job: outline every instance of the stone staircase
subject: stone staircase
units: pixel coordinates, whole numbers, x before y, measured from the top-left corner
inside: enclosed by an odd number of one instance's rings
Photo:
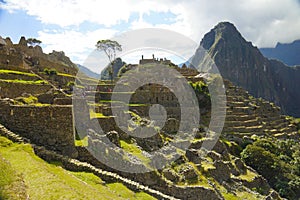
[[[294,137],[300,137],[297,133],[297,127],[289,122],[284,115],[280,115],[280,108],[269,102],[262,99],[253,97],[246,91],[241,88],[237,87],[233,85],[229,82],[225,80],[226,90],[227,104],[226,119],[225,124],[223,130],[224,133],[229,133],[240,134],[241,136],[248,135],[271,135],[271,136],[287,138]]]

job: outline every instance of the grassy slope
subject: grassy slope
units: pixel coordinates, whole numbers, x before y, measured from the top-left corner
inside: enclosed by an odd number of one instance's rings
[[[66,170],[55,164],[50,164],[44,161],[35,155],[30,145],[26,144],[16,144],[3,137],[0,137],[0,154],[9,162],[12,167],[19,175],[21,173],[27,187],[27,193],[30,197],[31,200],[36,200],[45,199],[49,200],[54,199],[85,199],[83,200],[92,199],[133,199],[154,199],[154,198],[144,193],[135,193],[119,183],[108,184],[104,185],[102,180],[96,176],[90,173],[80,172],[71,172]],[[1,178],[6,176],[0,176]]]

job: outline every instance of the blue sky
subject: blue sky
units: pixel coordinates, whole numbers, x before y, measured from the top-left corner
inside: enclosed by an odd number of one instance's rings
[[[245,1],[233,0],[216,1],[206,0],[168,0],[154,1],[132,0],[113,0],[107,1],[83,0],[47,0],[28,0],[24,1],[12,0],[0,0],[0,35],[3,37],[10,37],[16,44],[21,36],[34,37],[41,40],[44,52],[48,53],[53,50],[64,51],[71,59],[75,63],[83,64],[88,56],[95,48],[95,44],[98,40],[103,39],[111,38],[128,31],[151,27],[160,28],[171,30],[182,34],[198,43],[206,32],[207,32],[220,21],[229,21],[235,24],[238,29],[246,39],[252,41],[257,47],[268,47],[275,46],[277,42],[285,43],[300,39],[300,0],[249,0]],[[165,52],[153,52],[162,57],[169,57],[173,59],[172,55]],[[133,63],[140,55],[136,54],[130,59],[127,55],[126,59]],[[152,52],[145,52],[145,56],[151,57]],[[180,58],[175,61],[180,63]],[[91,67],[95,71],[99,71],[95,68]]]

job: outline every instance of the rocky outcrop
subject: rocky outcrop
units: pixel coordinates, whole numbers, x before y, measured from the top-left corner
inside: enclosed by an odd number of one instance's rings
[[[50,52],[48,56],[49,60],[56,62],[60,62],[70,67],[71,68],[75,68],[76,70],[77,66],[77,65],[72,62],[69,57],[67,57],[63,51],[57,51],[53,50],[51,54]]]

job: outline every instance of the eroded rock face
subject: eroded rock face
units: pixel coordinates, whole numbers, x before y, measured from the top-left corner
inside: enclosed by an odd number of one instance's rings
[[[77,66],[73,63],[72,62],[69,57],[67,57],[63,51],[54,51],[48,55],[49,59],[55,61],[61,62],[67,65],[72,68],[77,68]]]
[[[218,68],[223,78],[227,79],[250,92],[254,97],[261,97],[275,103],[282,108],[282,112],[296,117],[300,117],[300,107],[298,102],[300,101],[300,91],[295,87],[300,85],[300,67],[289,67],[282,63],[276,60],[268,60],[261,54],[258,48],[253,46],[251,42],[246,41],[234,26],[234,25],[228,22],[221,22],[205,35],[200,44],[204,49],[208,51],[210,56],[214,61]],[[203,56],[203,52],[200,47],[193,56],[192,63],[196,65],[207,62]],[[211,66],[204,66],[209,68]]]

